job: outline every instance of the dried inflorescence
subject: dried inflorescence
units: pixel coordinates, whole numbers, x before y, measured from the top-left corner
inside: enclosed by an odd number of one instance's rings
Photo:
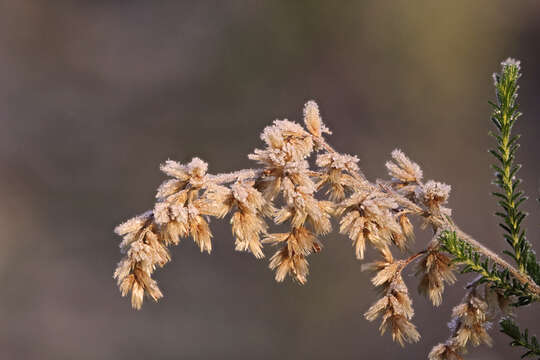
[[[403,346],[405,342],[418,342],[420,335],[416,328],[410,321],[414,314],[412,306],[412,301],[408,294],[408,290],[402,278],[401,272],[406,264],[404,261],[395,261],[389,249],[383,247],[381,251],[384,260],[365,265],[364,269],[372,271],[376,274],[372,279],[373,285],[382,289],[383,297],[373,304],[365,314],[367,320],[372,321],[382,315],[382,322],[379,328],[382,334],[388,329],[391,331],[393,339],[398,342]]]
[[[420,335],[411,321],[414,311],[402,273],[409,264],[416,263],[416,275],[420,277],[418,290],[436,306],[442,303],[445,286],[455,282],[453,261],[465,264],[464,271],[475,271],[482,276],[467,286],[468,292],[462,303],[454,308],[450,324],[451,334],[447,341],[434,347],[429,355],[430,360],[459,360],[468,345],[492,344],[487,330],[498,315],[508,315],[512,299],[518,307],[539,299],[540,291],[537,280],[540,272],[536,257],[520,226],[525,214],[517,208],[526,197],[515,188],[519,183],[514,174],[520,169],[514,162],[517,136],[511,136],[512,126],[520,114],[516,106],[517,80],[520,76],[519,62],[510,59],[503,63],[503,71],[494,77],[497,93],[492,120],[496,127],[497,148],[490,152],[497,158],[495,183],[502,189],[497,195],[504,211],[496,214],[504,219],[505,237],[512,247],[511,255],[518,265],[517,269],[458,228],[451,219],[451,209],[446,207],[451,189],[449,185],[432,180],[424,181],[422,168],[397,148],[386,165],[390,179],[371,182],[360,172],[358,157],[337,152],[322,136],[332,133],[323,123],[318,105],[310,100],[303,108],[303,126],[290,120],[276,120],[260,134],[265,146],[248,155],[260,167],[221,174],[208,174],[208,163],[195,157],[187,165],[168,160],[160,168],[169,178],[158,189],[153,209],[118,225],[114,232],[123,237],[120,247],[124,256],[113,273],[123,297],[130,293],[132,306],[139,310],[145,295],[157,301],[163,296],[152,276],[155,270],[170,261],[168,247],[179,243],[181,238],[191,237],[203,253],[212,251],[212,235],[209,224],[210,217],[221,218],[229,215],[236,250],[250,252],[258,259],[265,257],[263,245],[270,244],[279,247],[270,259],[269,267],[275,271],[275,280],[282,281],[288,276],[301,284],[306,283],[309,270],[307,257],[322,250],[321,237],[332,230],[331,216],[337,217],[340,232],[350,237],[357,259],[363,259],[369,244],[382,258],[363,267],[375,273],[371,283],[380,290],[380,297],[364,315],[370,322],[382,316],[381,332],[390,331],[394,340],[401,344],[418,341]],[[417,252],[404,259],[394,259],[391,248],[409,252],[415,238],[412,217],[420,218],[421,229],[431,227],[434,239]],[[513,343],[528,348],[528,354],[539,353],[534,336],[529,344],[527,329],[523,333],[510,321],[502,330],[514,339]],[[288,226],[281,233],[270,232],[269,222]],[[451,260],[444,252],[454,256]]]
[[[328,132],[322,123],[315,102],[309,102],[306,106],[304,112],[304,119],[309,133],[296,123],[285,120],[276,120],[273,125],[265,128],[261,137],[266,144],[266,148],[262,150],[256,149],[254,153],[249,155],[250,159],[255,160],[265,166],[262,176],[256,184],[270,202],[280,195],[284,204],[277,212],[274,219],[277,224],[288,222],[290,226],[290,231],[286,233],[269,234],[263,242],[282,246],[273,256],[270,261],[270,268],[276,270],[276,281],[283,281],[287,273],[300,283],[306,283],[308,270],[307,256],[315,252],[319,252],[322,247],[316,235],[324,235],[331,230],[330,214],[332,210],[332,204],[327,201],[320,201],[314,196],[317,190],[307,159],[312,154],[315,145],[321,142],[320,137],[323,132]]]
[[[455,338],[458,345],[464,348],[470,341],[475,347],[483,343],[490,345],[492,344],[492,340],[486,331],[490,326],[487,315],[488,311],[488,305],[482,298],[477,296],[474,292],[471,292],[463,303],[455,307],[452,312],[453,319],[449,326],[455,334]]]
[[[142,305],[144,293],[147,294],[156,301],[163,296],[156,283],[151,276],[157,266],[162,266],[170,260],[170,258],[163,240],[156,231],[156,227],[153,221],[153,215],[151,211],[131,219],[118,226],[115,231],[118,235],[123,236],[123,240],[120,245],[121,250],[127,255],[119,262],[114,274],[123,297],[132,292],[131,302],[133,307],[139,309]]]
[[[283,281],[288,275],[301,284],[306,283],[309,270],[307,257],[322,250],[321,237],[332,230],[331,216],[338,217],[341,232],[352,240],[356,258],[363,259],[368,244],[376,249],[384,258],[368,267],[377,272],[372,283],[382,289],[382,297],[364,314],[370,321],[382,315],[381,333],[389,329],[395,341],[400,343],[417,341],[420,335],[411,321],[414,313],[402,273],[407,266],[421,257],[417,272],[422,276],[420,288],[436,305],[440,304],[445,283],[454,282],[449,259],[440,252],[436,239],[426,249],[404,260],[394,260],[390,248],[394,246],[405,251],[414,240],[414,230],[410,217],[419,216],[437,232],[448,224],[449,209],[445,207],[451,187],[434,181],[423,182],[423,170],[400,150],[393,150],[391,160],[386,164],[391,180],[371,182],[360,171],[357,157],[337,152],[323,138],[329,131],[322,121],[317,103],[310,101],[304,107],[304,127],[290,120],[276,120],[261,133],[264,148],[254,150],[248,157],[260,165],[259,169],[247,169],[225,174],[209,174],[207,163],[196,157],[186,165],[169,160],[160,167],[170,178],[158,187],[154,209],[117,227],[116,232],[125,238],[120,245],[124,256],[114,274],[123,295],[132,292],[132,306],[140,309],[145,294],[156,301],[163,295],[151,277],[155,269],[170,261],[168,246],[178,244],[181,238],[191,237],[203,253],[212,251],[212,236],[209,223],[210,217],[221,218],[229,215],[236,250],[250,252],[257,258],[264,258],[264,244],[271,244],[279,247],[270,259],[269,267],[274,270],[276,281]],[[269,222],[288,225],[287,230],[279,233],[270,232]]]
[[[333,133],[323,124],[319,109],[319,108],[316,102],[311,100],[305,104],[303,112],[304,122],[308,131],[315,137],[317,142],[323,133],[331,135]]]
[[[352,189],[357,183],[353,177],[346,173],[349,171],[354,172],[358,172],[359,168],[357,164],[359,160],[356,156],[334,153],[322,153],[318,155],[316,163],[318,167],[322,170],[319,182],[317,184],[317,189],[325,187],[329,188],[326,192],[331,201],[339,201],[344,199],[346,195],[346,189]]]
[[[428,356],[428,360],[463,360],[462,355],[461,357],[462,352],[460,346],[456,343],[455,339],[451,339],[446,342],[439,344],[432,348]]]
[[[260,240],[261,234],[266,234],[267,229],[267,225],[261,216],[272,216],[275,210],[271,204],[268,204],[260,192],[253,187],[254,182],[239,182],[232,185],[229,197],[225,199],[224,204],[233,206],[237,209],[231,217],[232,231],[236,237],[235,248],[238,251],[250,251],[257,258],[263,258],[264,254],[262,250],[262,245]]]
[[[436,238],[418,263],[416,268],[417,270],[416,275],[421,277],[421,278],[418,288],[419,292],[430,299],[435,306],[439,306],[442,301],[442,297],[445,286],[445,283],[452,284],[456,281],[456,278],[453,271],[453,265],[450,258],[442,252],[437,244]]]
[[[412,193],[416,190],[417,186],[421,184],[423,176],[423,173],[419,165],[413,162],[399,149],[395,149],[391,154],[393,161],[387,161],[386,166],[388,172],[392,179],[391,181],[394,187],[404,194]]]
[[[341,216],[340,223],[340,232],[348,235],[353,242],[357,259],[363,259],[366,245],[366,241],[368,241],[377,248],[382,248],[393,243],[402,249],[405,248],[406,240],[411,238],[412,226],[410,222],[406,217],[407,210],[401,204],[396,201],[395,197],[389,194],[381,188],[368,183],[364,183],[356,187],[352,195],[348,198],[342,201],[338,206],[337,214]]]
[[[476,346],[483,344],[491,346],[493,341],[488,332],[494,319],[498,316],[511,314],[510,305],[510,300],[502,294],[500,290],[491,288],[488,284],[481,286],[480,278],[468,286],[470,288],[462,302],[453,308],[452,313],[452,319],[448,324],[451,334],[449,339],[444,343],[434,346],[429,355],[429,360],[447,360],[462,359],[461,354],[465,353],[469,344]]]
[[[198,158],[194,158],[191,162],[185,165],[169,160],[161,166],[161,170],[172,178],[160,184],[156,195],[157,201],[153,210],[129,220],[115,228],[116,233],[124,237],[120,246],[125,256],[118,265],[114,275],[124,296],[132,292],[132,306],[137,309],[141,307],[145,293],[156,301],[163,296],[156,283],[151,277],[157,266],[163,266],[171,259],[166,247],[178,244],[181,238],[190,236],[202,251],[210,253],[212,249],[212,235],[209,225],[209,217],[223,217],[234,208],[236,212],[232,216],[233,231],[236,237],[236,249],[241,250],[249,250],[257,257],[264,256],[261,249],[260,234],[266,232],[266,224],[262,217],[273,213],[273,208],[253,186],[255,182],[242,180],[257,172],[251,171],[244,171],[233,176],[212,176],[207,174],[208,164]],[[237,181],[229,188],[219,184],[225,182],[231,182],[231,178]]]
[[[178,244],[180,238],[190,235],[200,248],[201,252],[206,250],[209,254],[212,249],[211,238],[212,236],[206,216],[215,215],[215,209],[208,205],[200,196],[201,190],[208,188],[211,183],[207,179],[208,164],[198,158],[194,158],[189,164],[185,165],[169,160],[161,166],[161,170],[173,178],[161,184],[156,195],[157,201],[153,210],[155,223],[161,227],[164,240],[166,244]]]
[[[430,180],[422,186],[418,187],[416,191],[416,195],[423,204],[436,214],[437,212],[447,216],[451,216],[451,209],[441,206],[446,204],[451,190],[451,186],[446,184]]]

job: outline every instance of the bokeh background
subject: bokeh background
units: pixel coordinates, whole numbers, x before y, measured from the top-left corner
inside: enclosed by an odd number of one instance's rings
[[[451,308],[460,300],[467,277],[447,292],[443,306],[435,309],[414,291],[418,280],[407,275],[417,313],[414,320],[423,336],[421,342],[402,349],[378,332],[378,323],[368,323],[361,315],[377,297],[354,255],[348,238],[334,233],[324,238],[325,251],[310,258],[311,272],[307,285],[276,284],[266,262],[235,251],[227,221],[213,221],[215,251],[211,256],[201,254],[190,240],[173,249],[173,261],[155,274],[166,296],[157,304],[147,301],[140,312],[131,309],[128,300],[120,297],[111,273],[120,257],[114,225],[152,206],[156,187],[164,178],[157,168],[167,158],[185,161],[196,155],[208,161],[212,173],[252,166],[245,155],[261,144],[257,134],[275,118],[299,119],[304,101],[314,98],[320,103],[324,120],[335,131],[330,140],[340,151],[359,155],[364,172],[372,179],[385,176],[384,164],[393,148],[400,147],[423,166],[426,177],[445,181],[453,186],[450,204],[461,227],[497,250],[505,247],[493,215],[497,205],[490,195],[489,112],[488,99],[493,99],[491,73],[499,69],[499,62],[509,56],[521,58],[525,75],[521,83],[521,107],[524,114],[516,129],[524,135],[518,159],[526,165],[521,172],[527,194],[537,198],[540,181],[540,20],[540,4],[535,1],[456,1],[443,3],[431,1],[58,1],[2,0],[0,6],[0,359],[360,359],[423,359],[433,345],[446,338]],[[511,359],[520,356],[494,328],[495,347],[480,347],[470,351],[469,359]],[[532,200],[527,203],[529,236],[538,248],[540,207]],[[540,333],[538,310],[528,309],[519,313],[521,323]],[[428,240],[430,234],[420,235],[419,244]]]

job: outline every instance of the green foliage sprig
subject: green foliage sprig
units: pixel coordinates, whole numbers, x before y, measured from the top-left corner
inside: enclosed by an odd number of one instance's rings
[[[520,205],[528,198],[518,188],[521,181],[516,175],[522,165],[515,163],[516,152],[519,147],[518,139],[521,135],[512,135],[512,129],[518,119],[522,114],[518,109],[517,97],[519,87],[517,83],[521,75],[520,62],[510,59],[502,63],[502,72],[494,74],[494,83],[496,91],[497,103],[490,102],[493,108],[491,120],[495,125],[496,131],[490,133],[496,140],[496,148],[489,151],[498,161],[491,167],[496,171],[494,183],[498,186],[500,190],[492,194],[500,200],[498,202],[503,211],[495,212],[503,221],[500,225],[504,231],[504,237],[513,250],[503,252],[514,259],[521,272],[528,273],[537,282],[539,270],[535,255],[526,239],[525,232],[521,225],[527,214],[520,210]]]
[[[500,189],[493,193],[502,209],[495,214],[502,219],[500,225],[504,232],[503,236],[512,249],[503,252],[511,257],[517,265],[516,269],[484,246],[471,240],[451,227],[439,234],[439,241],[443,250],[453,255],[452,262],[464,265],[462,272],[474,272],[482,275],[472,286],[485,283],[492,287],[503,291],[504,297],[514,301],[513,306],[524,306],[540,299],[540,268],[534,251],[526,238],[526,230],[521,226],[527,214],[520,209],[521,204],[528,198],[518,188],[521,181],[516,176],[521,166],[515,162],[519,135],[512,135],[512,129],[521,114],[518,109],[518,81],[521,76],[520,62],[512,59],[502,62],[502,71],[493,75],[496,92],[497,103],[490,102],[493,108],[491,119],[497,130],[490,133],[496,140],[496,148],[489,150],[498,162],[491,166],[495,171],[494,183]],[[513,339],[510,345],[523,347],[527,350],[522,357],[540,355],[540,347],[536,336],[529,337],[528,330],[521,331],[513,319],[508,317],[500,321],[501,331]]]
[[[453,255],[453,263],[465,265],[461,271],[462,273],[475,272],[481,275],[480,283],[484,283],[489,282],[492,287],[503,290],[505,297],[515,296],[517,300],[513,305],[520,306],[526,305],[538,299],[537,295],[529,290],[527,284],[523,284],[512,276],[508,269],[501,269],[500,267],[478,251],[473,246],[459,238],[455,232],[445,231],[438,237],[442,248],[445,251]]]
[[[528,350],[520,357],[523,358],[536,356],[540,356],[540,345],[535,335],[529,338],[528,329],[526,329],[522,332],[514,321],[510,318],[504,318],[500,323],[501,327],[501,331],[513,339],[510,344],[511,346],[522,347]]]

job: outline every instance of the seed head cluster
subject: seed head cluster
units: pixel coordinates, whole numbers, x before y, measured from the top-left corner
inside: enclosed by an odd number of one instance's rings
[[[382,260],[364,266],[374,273],[372,284],[381,290],[381,296],[364,314],[369,321],[382,318],[381,333],[389,331],[395,341],[401,344],[419,341],[420,335],[412,321],[414,310],[402,273],[409,264],[415,262],[420,281],[419,290],[437,306],[441,303],[445,283],[454,283],[451,260],[440,251],[436,238],[426,249],[406,259],[395,260],[391,252],[408,250],[415,239],[411,217],[418,217],[431,226],[437,235],[450,209],[444,207],[448,200],[451,186],[430,180],[424,183],[422,168],[399,150],[392,151],[392,160],[386,164],[390,179],[371,182],[360,171],[358,157],[337,152],[322,136],[331,133],[322,120],[317,104],[309,100],[303,110],[303,126],[290,120],[276,120],[264,129],[261,135],[263,146],[248,155],[259,167],[222,174],[209,174],[206,161],[195,158],[185,165],[168,159],[160,168],[169,177],[158,188],[153,209],[118,226],[114,231],[123,238],[120,246],[123,256],[114,274],[123,297],[131,293],[132,306],[140,310],[145,295],[156,301],[163,296],[153,276],[155,270],[170,261],[169,246],[178,245],[182,238],[191,238],[202,252],[211,253],[213,245],[209,219],[229,217],[235,250],[249,252],[259,259],[265,257],[264,245],[276,247],[274,254],[270,256],[269,267],[275,271],[275,279],[280,282],[289,277],[301,284],[306,283],[309,272],[308,256],[322,251],[322,237],[332,231],[332,216],[339,224],[339,231],[352,241],[355,257],[363,259],[368,245],[377,251]],[[463,323],[460,339],[485,342],[487,337],[474,335],[469,329],[483,329],[482,318],[475,312],[481,304],[470,299],[467,306],[454,315]],[[271,223],[286,225],[285,231],[273,233]]]
[[[511,315],[511,301],[500,290],[491,288],[489,284],[481,285],[479,279],[468,286],[470,288],[466,295],[460,304],[454,307],[452,311],[452,319],[448,324],[451,334],[447,341],[433,347],[428,356],[429,360],[448,360],[463,359],[462,355],[467,352],[467,345],[477,346],[484,344],[488,346],[492,345],[493,341],[488,332],[497,316],[502,315]]]
[[[416,328],[410,321],[414,314],[412,306],[412,301],[409,296],[407,287],[404,282],[401,273],[402,269],[406,264],[403,260],[399,261],[394,260],[388,248],[383,248],[381,252],[383,256],[383,260],[368,264],[362,268],[373,271],[375,275],[372,279],[373,286],[382,287],[383,297],[373,304],[365,314],[367,320],[372,321],[381,315],[382,321],[379,329],[383,334],[388,329],[391,331],[393,339],[403,346],[405,342],[416,342],[420,339],[420,335]]]

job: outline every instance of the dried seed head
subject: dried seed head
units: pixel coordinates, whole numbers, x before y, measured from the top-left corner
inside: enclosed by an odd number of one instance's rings
[[[306,260],[304,255],[292,253],[287,247],[283,247],[271,257],[269,266],[271,270],[276,270],[275,277],[276,281],[281,282],[284,280],[287,275],[291,275],[298,283],[303,284],[307,281],[307,276],[309,272],[308,267],[308,263]]]
[[[282,168],[286,165],[301,161],[310,155],[313,150],[313,141],[311,136],[299,125],[293,122],[286,120],[275,120],[273,125],[266,127],[261,135],[261,139],[266,143],[267,147],[265,150],[256,149],[253,154],[248,155],[250,159],[255,160],[262,164],[271,168]]]
[[[492,340],[487,331],[491,325],[487,320],[488,305],[484,300],[477,296],[474,291],[466,297],[465,302],[455,307],[452,313],[453,319],[449,326],[454,332],[456,344],[461,347],[466,347],[467,343],[471,342],[475,347],[483,343],[489,346],[492,346]]]
[[[148,211],[140,215],[134,217],[124,222],[116,227],[114,231],[117,235],[126,236],[130,234],[136,234],[140,230],[151,220],[153,215],[151,211]]]
[[[346,172],[357,172],[359,169],[357,163],[359,161],[357,157],[333,153],[322,153],[318,155],[316,163],[322,171],[321,173],[319,182],[315,188],[319,189],[327,185],[328,189],[326,193],[330,195],[330,201],[342,200],[345,196],[345,189],[351,189],[355,184],[355,182],[351,175]]]
[[[452,284],[457,280],[452,270],[452,264],[450,258],[443,253],[436,247],[429,249],[416,266],[416,275],[422,277],[418,288],[419,292],[430,299],[435,306],[439,306],[442,302],[442,296],[446,283]]]
[[[322,153],[317,156],[316,163],[318,167],[328,170],[333,169],[344,171],[359,171],[358,164],[359,160],[357,156],[352,156],[347,154],[329,153]]]
[[[171,259],[164,243],[157,232],[151,214],[146,213],[134,218],[117,227],[116,232],[123,235],[124,239],[121,245],[126,255],[119,263],[114,273],[114,277],[123,296],[131,292],[132,296],[132,306],[137,309],[141,308],[145,293],[156,301],[163,296],[156,283],[150,276],[157,266],[162,266]]]
[[[382,335],[388,328],[392,333],[393,340],[399,343],[403,346],[405,342],[418,342],[420,335],[416,328],[409,320],[413,317],[414,313],[412,306],[412,302],[408,294],[408,290],[402,278],[401,273],[404,265],[403,261],[394,261],[391,252],[386,247],[380,250],[384,260],[368,264],[361,269],[375,272],[376,274],[372,279],[372,283],[383,288],[384,296],[372,305],[364,315],[368,321],[374,321],[377,317],[382,316],[382,322],[379,329]]]
[[[464,360],[460,355],[462,349],[458,346],[452,341],[448,341],[447,343],[442,343],[437,345],[433,347],[428,356],[428,360]]]
[[[210,230],[208,223],[204,217],[200,216],[198,211],[196,207],[190,205],[188,209],[189,223],[189,228],[190,234],[194,241],[199,247],[201,252],[206,251],[209,255],[212,250],[212,246],[211,239],[213,236]]]
[[[310,100],[305,104],[303,113],[304,117],[304,122],[309,132],[316,137],[320,137],[323,133],[332,134],[329,130],[323,123],[320,115],[319,108],[315,101]]]
[[[405,342],[411,343],[416,342],[420,339],[420,335],[413,324],[409,321],[414,314],[412,307],[412,302],[408,295],[407,289],[400,275],[397,275],[387,287],[386,294],[373,305],[370,308],[364,315],[368,321],[374,321],[377,317],[382,316],[382,322],[379,329],[383,335],[388,328],[392,333],[393,340],[403,346]]]
[[[356,252],[357,258],[362,259],[364,254],[365,244],[366,240],[372,243],[375,247],[380,248],[386,246],[398,237],[402,233],[402,229],[397,219],[395,211],[399,208],[398,204],[392,197],[385,193],[374,188],[367,189],[359,189],[338,206],[337,213],[342,216],[340,222],[340,233],[348,235],[353,242]]]
[[[313,135],[317,137],[321,137],[321,129],[322,123],[319,111],[318,105],[313,101],[308,101],[304,107],[304,122],[309,132]]]
[[[212,248],[211,239],[212,235],[208,223],[207,216],[223,217],[230,209],[230,204],[227,204],[227,200],[230,195],[230,190],[215,183],[215,178],[207,175],[208,164],[199,158],[195,157],[186,165],[169,160],[161,166],[162,171],[175,178],[167,180],[159,186],[157,195],[158,201],[155,205],[153,213],[155,221],[160,227],[160,234],[165,244],[179,244],[179,238],[190,235],[201,250],[210,253]],[[201,191],[205,191],[203,197],[199,196]]]
[[[403,214],[398,217],[398,218],[400,226],[401,226],[402,232],[406,239],[409,243],[413,243],[415,240],[414,228],[411,222],[408,217],[404,214]]]
[[[439,206],[446,203],[448,199],[451,190],[451,186],[446,184],[430,180],[419,190],[418,195],[421,200],[428,206]]]
[[[253,187],[253,183],[235,183],[232,187],[232,192],[233,202],[236,206],[237,210],[233,215],[231,219],[232,229],[233,233],[236,237],[236,251],[251,251],[256,258],[260,258],[264,257],[260,240],[260,234],[266,234],[267,226],[262,217],[263,213],[271,208],[273,213],[273,207],[268,205],[262,194]]]
[[[200,199],[194,200],[193,203],[198,209],[201,214],[215,217],[222,218],[229,213],[235,204],[233,191],[227,187],[210,183],[205,186],[206,190]]]
[[[399,275],[401,269],[400,267],[401,263],[395,261],[389,248],[388,247],[384,247],[379,249],[382,259],[371,263],[363,264],[361,268],[363,272],[364,271],[370,271],[376,275],[371,280],[374,286],[389,285],[393,281],[395,277]]]
[[[303,130],[299,125],[286,120],[276,120],[273,126],[266,128],[262,136],[267,145],[266,150],[257,150],[249,157],[265,165],[264,178],[257,182],[255,186],[263,194],[263,198],[270,202],[280,193],[283,197],[284,206],[275,213],[275,223],[282,223],[289,220],[292,230],[285,236],[273,234],[268,236],[262,243],[274,243],[283,242],[284,246],[271,259],[269,267],[276,270],[276,280],[282,281],[287,274],[292,275],[299,283],[305,283],[308,272],[306,256],[321,249],[321,245],[313,234],[326,234],[331,230],[330,213],[334,211],[329,202],[316,200],[315,195],[317,189],[310,172],[309,163],[304,159],[313,152],[313,137]],[[306,113],[312,117],[314,113],[312,106]],[[314,233],[307,229],[308,224]]]
[[[423,175],[422,171],[419,165],[413,162],[399,149],[395,149],[391,154],[394,162],[390,161],[386,162],[386,166],[389,174],[393,179],[394,184],[399,185],[398,187],[402,187],[411,183],[420,183],[422,179]]]
[[[276,281],[282,282],[287,274],[293,276],[301,285],[307,281],[308,269],[308,264],[305,257],[315,252],[319,252],[322,246],[314,235],[306,228],[302,226],[297,228],[293,228],[290,233],[285,233],[271,234],[263,240],[263,243],[269,243],[274,245],[284,243],[283,247],[275,253],[271,259],[269,267],[273,270],[276,270]]]
[[[187,181],[189,178],[188,170],[186,166],[181,164],[178,162],[170,160],[167,160],[165,163],[160,166],[161,171],[162,171],[169,176],[173,177],[181,181]]]
[[[393,340],[399,343],[403,347],[405,344],[405,342],[410,343],[414,343],[420,341],[420,335],[416,328],[416,326],[412,323],[405,317],[400,315],[393,315],[385,319],[381,325],[382,326],[391,328]],[[384,333],[384,328],[382,330]]]

